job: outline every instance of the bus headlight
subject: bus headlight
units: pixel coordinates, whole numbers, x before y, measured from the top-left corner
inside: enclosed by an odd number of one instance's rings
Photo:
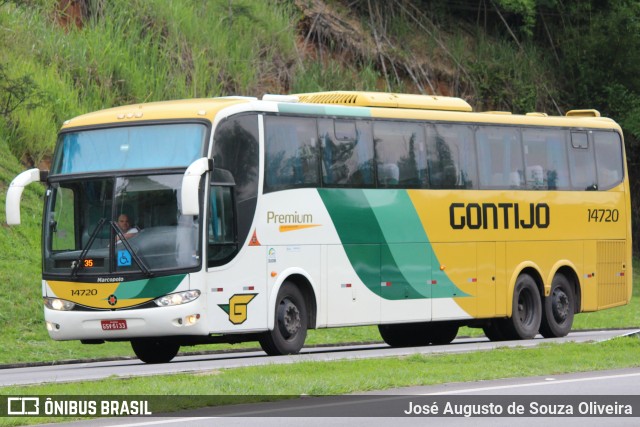
[[[70,311],[75,307],[75,303],[69,301],[56,298],[44,298],[44,304],[47,308],[58,311]]]
[[[198,298],[201,294],[199,290],[192,290],[170,294],[164,296],[156,299],[154,301],[157,305],[162,307],[179,305],[187,303],[193,301]]]

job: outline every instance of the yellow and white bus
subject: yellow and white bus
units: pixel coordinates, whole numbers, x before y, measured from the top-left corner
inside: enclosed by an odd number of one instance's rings
[[[302,348],[308,329],[377,324],[384,341],[396,347],[452,342],[461,326],[481,327],[491,340],[566,336],[576,314],[627,304],[632,292],[630,199],[621,127],[593,110],[574,110],[559,118],[537,113],[474,112],[466,102],[457,98],[366,92],[329,92],[292,95],[266,95],[262,98],[232,97],[151,103],[104,110],[71,119],[62,125],[50,172],[25,171],[12,182],[7,197],[7,222],[20,224],[19,202],[24,186],[37,180],[47,184],[43,222],[43,294],[46,325],[52,339],[97,343],[129,340],[138,358],[149,363],[169,362],[183,345],[257,340],[268,354],[295,354]],[[122,229],[123,214],[129,223]]]

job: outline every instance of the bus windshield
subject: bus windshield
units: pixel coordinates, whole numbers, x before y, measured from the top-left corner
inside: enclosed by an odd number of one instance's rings
[[[149,125],[86,130],[63,133],[60,136],[51,174],[69,174],[115,170],[124,170],[154,168],[186,167],[204,154],[203,146],[207,130],[205,125],[197,123]]]
[[[156,271],[196,268],[200,262],[198,239],[199,221],[197,216],[182,216],[178,209],[178,194],[183,174],[164,174],[61,181],[53,184],[48,194],[44,232],[44,274],[66,275],[117,274],[137,273],[149,275]]]

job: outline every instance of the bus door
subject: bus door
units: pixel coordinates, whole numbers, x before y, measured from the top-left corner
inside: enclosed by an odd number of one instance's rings
[[[240,250],[240,246],[245,242],[238,242],[236,219],[237,212],[234,206],[234,185],[214,185],[210,187],[207,226],[207,263],[206,290],[209,294],[209,313],[213,333],[263,329],[267,322],[267,308],[268,297],[266,291],[265,269],[266,247],[262,246],[247,245]]]

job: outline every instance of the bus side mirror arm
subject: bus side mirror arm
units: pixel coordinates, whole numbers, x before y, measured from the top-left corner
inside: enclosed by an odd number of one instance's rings
[[[213,170],[213,160],[206,157],[203,157],[193,162],[186,170],[183,177],[181,191],[181,199],[180,210],[182,215],[199,215],[199,191],[200,179],[205,172]]]
[[[21,221],[20,208],[21,198],[24,188],[28,185],[34,182],[45,182],[48,176],[48,171],[41,171],[37,168],[33,168],[19,174],[11,183],[7,192],[6,201],[6,221],[8,225],[20,225]]]

